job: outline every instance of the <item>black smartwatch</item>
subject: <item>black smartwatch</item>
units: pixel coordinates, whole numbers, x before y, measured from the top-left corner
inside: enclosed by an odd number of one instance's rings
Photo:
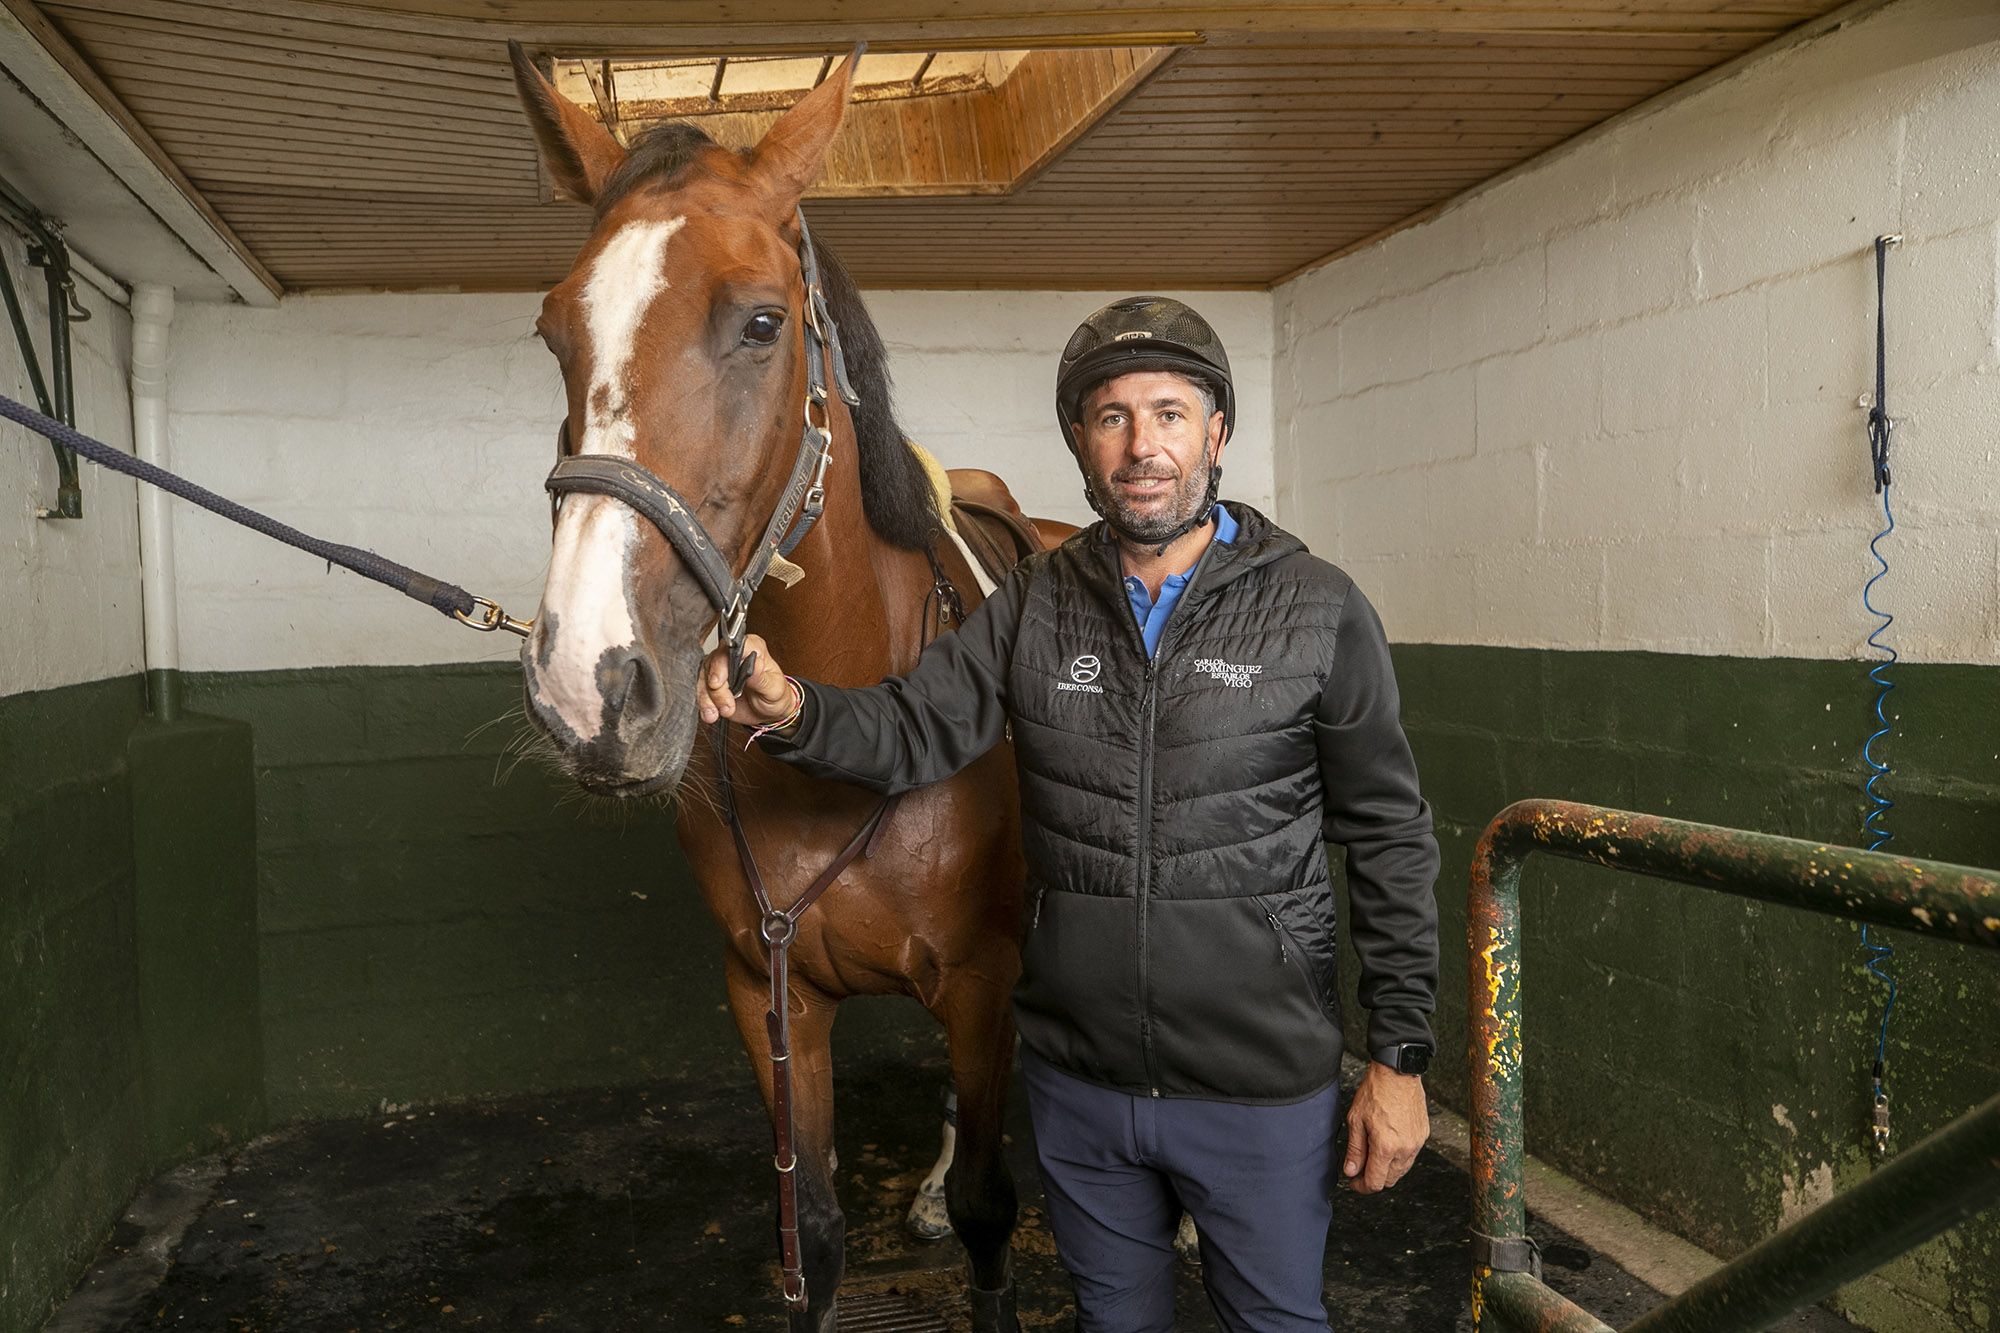
[[[1371,1058],[1401,1074],[1423,1075],[1429,1067],[1433,1054],[1433,1048],[1427,1044],[1417,1043],[1403,1043],[1371,1049]]]

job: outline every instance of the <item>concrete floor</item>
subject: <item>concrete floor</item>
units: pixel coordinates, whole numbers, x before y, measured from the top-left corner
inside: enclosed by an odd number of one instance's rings
[[[783,1329],[775,1278],[767,1130],[745,1066],[698,1086],[666,1083],[295,1126],[167,1175],[141,1198],[48,1332],[159,1329],[294,1333],[447,1328],[613,1330]],[[842,1294],[850,1328],[964,1330],[961,1253],[954,1242],[919,1243],[901,1228],[910,1194],[935,1153],[942,1066],[937,1040],[919,1029],[883,1029],[841,1047],[837,1089],[843,1202],[849,1217],[849,1274]],[[1466,1329],[1467,1178],[1429,1151],[1389,1195],[1339,1197],[1325,1265],[1328,1306],[1341,1333]],[[1026,1117],[1016,1110],[1010,1145],[1025,1211],[1016,1246],[1023,1330],[1072,1326],[1067,1284],[1042,1217]],[[1550,1283],[1616,1327],[1652,1307],[1661,1296],[1567,1234],[1535,1221]],[[1179,1329],[1217,1330],[1193,1267],[1178,1276]],[[1780,1325],[1787,1330],[1847,1330],[1847,1322],[1816,1308]],[[929,1316],[908,1321],[870,1313],[901,1309]]]

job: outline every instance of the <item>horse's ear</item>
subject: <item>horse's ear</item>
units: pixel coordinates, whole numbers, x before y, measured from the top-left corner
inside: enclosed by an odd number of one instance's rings
[[[560,94],[536,67],[519,41],[507,42],[517,90],[538,145],[541,158],[559,192],[582,203],[593,202],[610,176],[625,157],[625,151],[604,127]]]
[[[840,66],[792,107],[770,129],[755,148],[752,175],[779,215],[789,215],[823,170],[826,154],[838,131],[846,109],[856,69],[866,46],[858,44]]]

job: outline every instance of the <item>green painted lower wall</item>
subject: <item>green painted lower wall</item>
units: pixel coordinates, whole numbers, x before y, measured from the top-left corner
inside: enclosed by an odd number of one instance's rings
[[[141,714],[142,693],[136,677],[0,699],[0,1331],[36,1328],[150,1169],[142,1025],[137,981],[133,851],[130,835],[126,743]]]
[[[609,1083],[710,1068],[742,1069],[734,1027],[722,1007],[721,944],[675,844],[668,805],[591,802],[532,757],[516,764],[509,747],[522,736],[519,667],[502,664],[191,675],[183,681],[187,707],[250,723],[255,739],[263,1053],[269,1114],[275,1122],[400,1105]]]
[[[1868,1075],[1880,996],[1863,970],[1858,928],[1844,922],[1583,866],[1531,860],[1523,887],[1526,1117],[1531,1150],[1713,1252],[1733,1254],[1867,1171]],[[1438,1028],[1445,1055],[1431,1083],[1462,1107],[1465,1083],[1464,891],[1473,843],[1488,818],[1517,798],[1557,797],[1840,843],[1859,841],[1859,745],[1870,729],[1872,690],[1859,663],[1407,645],[1394,650],[1406,720],[1445,853],[1440,890],[1447,954]],[[1892,705],[1900,730],[1877,750],[1892,763],[1894,851],[1953,862],[2000,867],[2000,668],[1900,665]],[[1891,1027],[1889,1068],[1896,1142],[1908,1145],[2000,1089],[2000,959],[1982,951],[1894,934],[1900,994]],[[2000,1328],[2000,1215],[1989,1214],[1842,1292],[1854,1316],[1883,1331]]]

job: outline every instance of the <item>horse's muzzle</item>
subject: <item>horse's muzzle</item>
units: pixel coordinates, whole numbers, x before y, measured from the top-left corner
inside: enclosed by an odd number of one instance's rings
[[[526,713],[551,741],[560,771],[593,793],[621,797],[650,795],[677,785],[686,766],[697,730],[693,684],[700,661],[697,652],[682,670],[670,674],[642,650],[632,647],[605,651],[597,666],[594,699],[599,713],[592,734],[585,738],[559,708],[551,704],[531,642],[523,656]]]

